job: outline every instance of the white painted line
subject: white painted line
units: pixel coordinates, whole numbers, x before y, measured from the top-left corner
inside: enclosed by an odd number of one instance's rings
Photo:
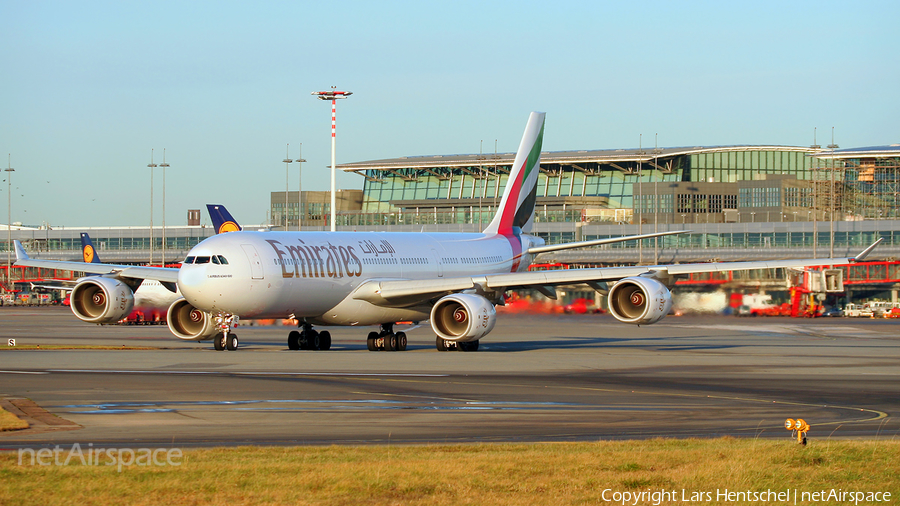
[[[317,376],[356,377],[449,377],[449,374],[407,373],[353,373],[331,372],[281,372],[261,371],[257,372],[249,371],[202,371],[164,370],[125,370],[83,369],[50,369],[45,372],[31,374],[64,373],[109,373],[132,374],[155,374],[214,375],[218,374],[251,375],[292,376]]]

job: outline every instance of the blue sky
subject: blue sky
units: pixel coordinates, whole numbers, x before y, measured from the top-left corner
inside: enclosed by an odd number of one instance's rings
[[[398,2],[61,2],[0,0],[0,154],[11,154],[14,176],[12,221],[55,226],[146,225],[149,221],[150,150],[167,153],[167,224],[186,224],[186,210],[222,202],[245,224],[264,222],[271,192],[285,189],[285,144],[296,159],[302,142],[304,190],[328,189],[330,156],[330,106],[309,94],[335,86],[355,94],[338,105],[338,163],[402,156],[478,152],[481,140],[486,150],[514,151],[530,110],[547,111],[544,150],[636,147],[641,133],[647,146],[658,132],[660,146],[739,144],[811,145],[814,127],[818,127],[820,144],[828,144],[832,127],[841,148],[900,143],[897,51],[900,46],[898,2],[574,2]],[[339,188],[362,188],[360,176],[338,174]],[[160,222],[162,175],[156,170],[155,221]],[[297,164],[291,164],[290,188],[297,190]],[[7,186],[2,182],[0,200],[6,208]]]

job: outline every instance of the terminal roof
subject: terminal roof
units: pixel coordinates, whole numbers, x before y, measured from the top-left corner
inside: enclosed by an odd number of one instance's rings
[[[761,145],[738,145],[734,146],[711,146],[629,149],[615,149],[560,151],[541,152],[541,164],[555,164],[627,162],[650,162],[657,158],[669,158],[677,156],[704,153],[750,151],[783,151],[815,153],[814,149],[806,147]],[[354,172],[368,170],[394,170],[404,168],[429,168],[462,167],[501,165],[512,165],[516,153],[500,153],[498,154],[471,154],[412,156],[341,164],[337,164],[338,168],[348,172]]]

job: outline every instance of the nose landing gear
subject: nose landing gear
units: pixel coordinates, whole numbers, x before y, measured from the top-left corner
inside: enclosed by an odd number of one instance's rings
[[[227,349],[229,351],[237,351],[239,344],[238,336],[231,331],[236,324],[238,319],[235,315],[225,314],[215,315],[217,326],[220,332],[214,338],[214,347],[216,351],[222,351]]]

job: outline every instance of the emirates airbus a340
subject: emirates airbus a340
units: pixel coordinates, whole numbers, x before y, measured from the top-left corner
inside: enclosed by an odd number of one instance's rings
[[[533,223],[545,114],[536,112],[530,114],[498,211],[483,233],[263,232],[234,231],[209,237],[193,248],[178,269],[30,259],[19,242],[15,242],[17,265],[70,270],[96,274],[80,279],[71,294],[71,308],[78,318],[91,323],[114,323],[129,313],[134,303],[134,291],[144,279],[156,280],[174,293],[177,286],[182,296],[168,308],[167,319],[171,332],[181,340],[213,340],[216,349],[236,350],[239,342],[233,330],[238,318],[295,318],[299,329],[288,333],[288,348],[328,350],[332,341],[329,332],[314,330],[314,325],[380,326],[380,330],[368,333],[368,350],[406,350],[406,334],[392,330],[396,321],[430,321],[438,350],[474,351],[496,324],[495,306],[507,290],[533,288],[549,294],[556,285],[584,283],[606,293],[606,282],[615,282],[607,292],[610,314],[625,324],[654,324],[670,311],[672,300],[669,289],[678,275],[700,272],[847,264],[863,259],[880,240],[853,258],[845,258],[642,266],[528,272],[528,267],[537,253],[665,235],[653,234],[547,246],[542,239],[528,234]]]

